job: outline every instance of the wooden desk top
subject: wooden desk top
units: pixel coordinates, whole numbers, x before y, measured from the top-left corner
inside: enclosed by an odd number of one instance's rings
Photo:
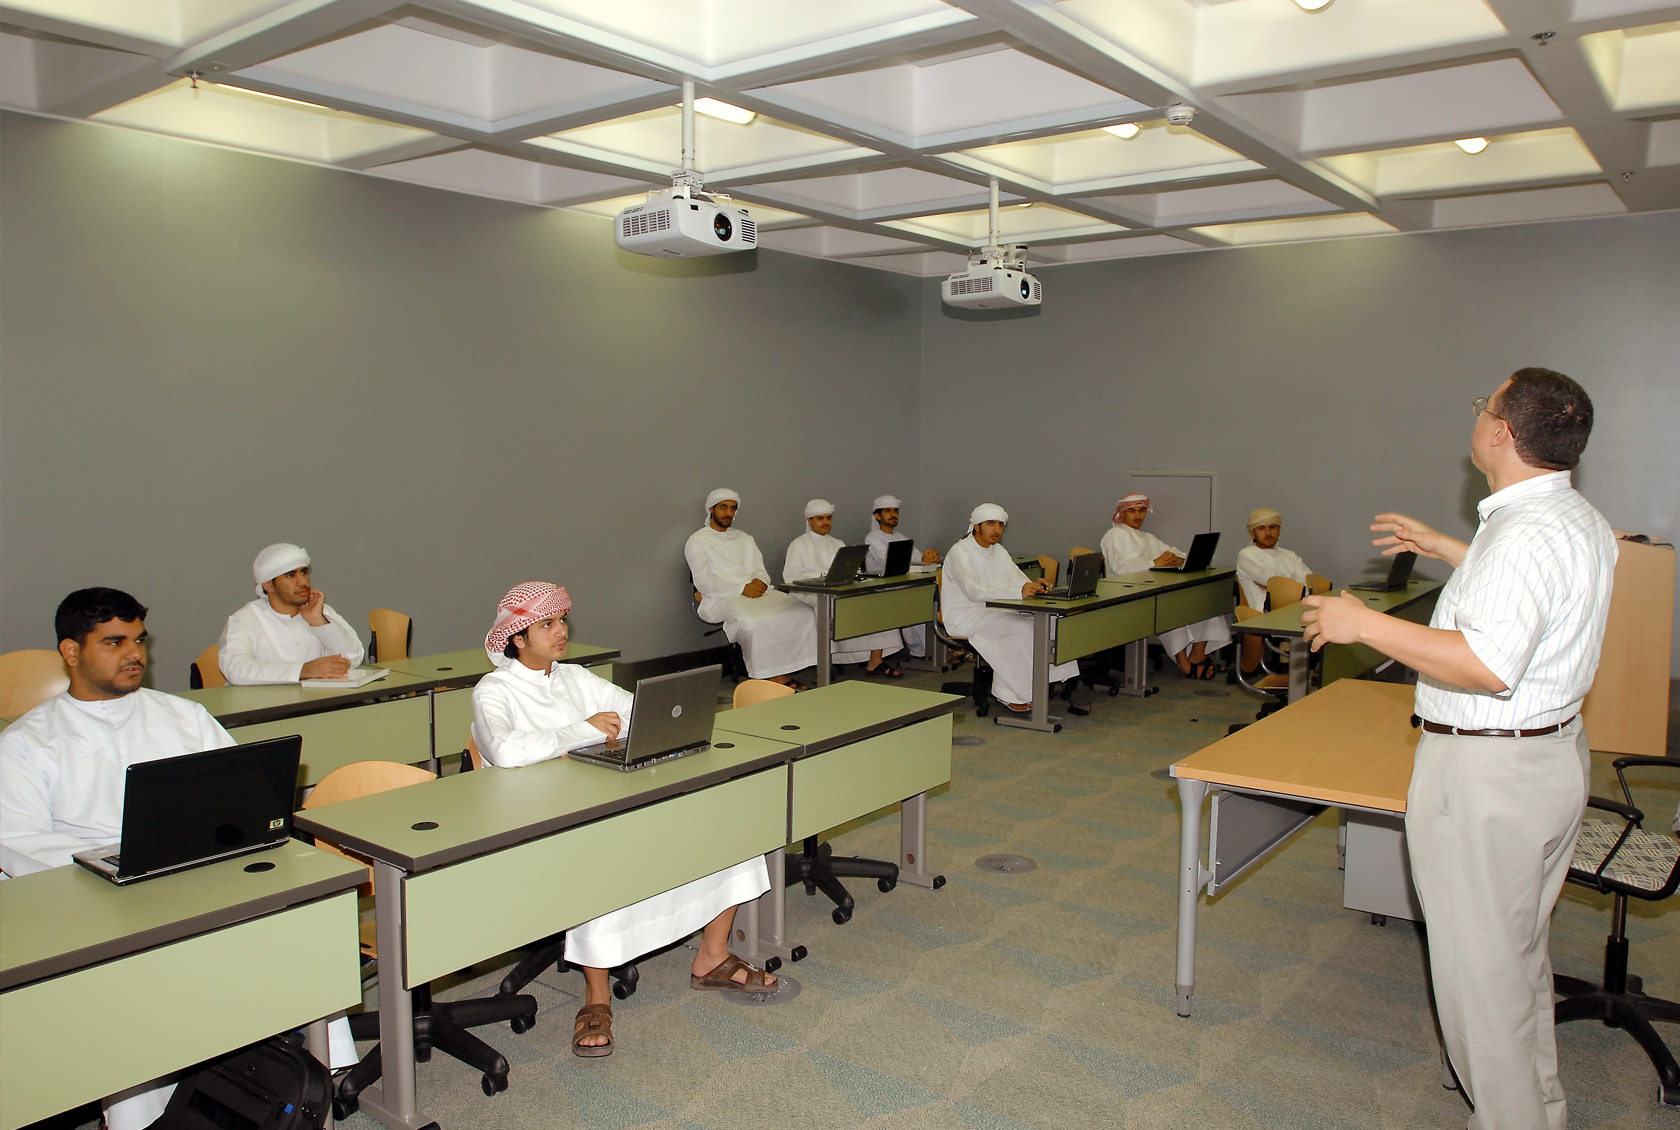
[[[354,689],[322,689],[304,688],[298,684],[232,685],[181,692],[180,696],[202,704],[223,727],[236,727],[341,709],[422,692],[436,681],[394,669],[383,678]]]
[[[910,573],[887,578],[872,577],[846,584],[830,586],[818,581],[790,582],[777,586],[786,591],[812,593],[830,593],[838,597],[863,595],[871,592],[930,585],[936,583],[936,575],[932,572],[922,573]]]
[[[1237,633],[1299,638],[1303,635],[1301,616],[1304,609],[1297,603],[1237,622],[1233,627]],[[1370,607],[1385,613],[1393,613],[1437,592],[1445,582],[1418,579],[1410,581],[1406,589],[1389,592],[1353,591]],[[1333,588],[1332,593],[1341,591]]]
[[[482,646],[457,651],[412,657],[375,664],[430,681],[429,686],[471,686],[493,669],[490,660]],[[621,656],[617,649],[593,646],[572,641],[568,645],[564,663],[590,665],[608,662]]]
[[[509,847],[791,761],[799,747],[786,740],[761,739],[718,728],[710,750],[627,773],[563,757],[515,769],[485,768],[297,813],[293,823],[298,830],[327,839],[413,874]]]
[[[280,847],[120,888],[74,864],[0,882],[0,989],[8,989],[255,918],[359,886],[366,878],[366,868],[359,864],[292,839]],[[258,863],[274,864],[273,869],[252,873],[244,869]]]
[[[1410,726],[1415,688],[1405,685],[1343,679],[1223,739],[1171,766],[1172,776],[1341,805],[1398,813],[1405,812],[1413,757],[1420,732]]]
[[[955,711],[966,700],[962,697],[862,681],[849,680],[719,713],[716,726],[720,730],[800,744],[799,756],[808,756]]]

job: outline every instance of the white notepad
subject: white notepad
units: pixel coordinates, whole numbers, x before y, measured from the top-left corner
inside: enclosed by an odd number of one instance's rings
[[[362,666],[352,668],[345,677],[337,679],[303,679],[300,685],[307,689],[353,689],[385,677],[391,672],[389,668]]]

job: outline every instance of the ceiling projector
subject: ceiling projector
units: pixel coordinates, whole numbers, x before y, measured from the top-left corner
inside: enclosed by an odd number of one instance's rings
[[[687,257],[723,254],[755,249],[757,241],[756,225],[746,210],[731,204],[726,196],[719,201],[688,186],[679,185],[667,190],[649,193],[646,202],[628,207],[615,220],[615,242],[621,249],[638,254],[666,257]]]
[[[1036,277],[1023,271],[1018,255],[995,257],[980,256],[964,270],[946,277],[942,285],[942,302],[953,307],[975,309],[994,309],[1040,305],[1042,301],[1041,287]]]

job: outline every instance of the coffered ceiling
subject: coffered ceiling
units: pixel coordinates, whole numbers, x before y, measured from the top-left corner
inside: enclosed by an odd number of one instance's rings
[[[989,179],[1000,182],[1002,233],[1039,265],[1304,240],[1680,208],[1680,4],[1635,0],[1334,0],[1316,12],[1279,0],[450,0],[18,0],[0,5],[0,105],[20,111],[87,120],[608,219],[679,166],[681,80],[751,120],[698,117],[698,163],[711,189],[731,194],[757,215],[760,246],[921,275],[948,274],[986,240]],[[1196,110],[1190,125],[1169,125],[1163,110],[1178,103]]]

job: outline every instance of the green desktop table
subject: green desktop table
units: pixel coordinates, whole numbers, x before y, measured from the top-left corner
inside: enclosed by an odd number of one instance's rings
[[[349,1008],[361,1001],[356,886],[366,880],[365,867],[294,840],[277,848],[120,888],[73,864],[0,882],[0,1095],[0,1130],[11,1130]],[[320,1024],[312,1046],[324,1056],[325,1025]]]
[[[1060,722],[1049,716],[1049,668],[1112,648],[1131,645],[1126,658],[1126,678],[1120,690],[1138,697],[1148,694],[1143,653],[1149,637],[1231,611],[1234,603],[1234,569],[1213,568],[1187,573],[1136,573],[1099,580],[1097,595],[1071,600],[1056,600],[1039,597],[986,601],[986,607],[1025,612],[1033,616],[1033,698],[1031,714],[1018,716],[1006,714],[995,717],[995,723],[1053,733],[1060,731]]]
[[[809,594],[816,598],[818,644],[816,670],[817,687],[827,687],[832,681],[831,643],[835,641],[928,622],[934,619],[935,574],[930,571],[888,578],[870,578],[848,584],[830,586],[817,582],[787,583],[780,587],[789,592]]]
[[[526,767],[455,775],[297,814],[297,829],[347,847],[374,861],[377,936],[384,982],[380,1013],[383,1081],[361,1093],[360,1108],[390,1127],[419,1130],[432,1120],[417,1110],[410,995],[390,990],[396,981],[408,989],[753,857],[780,851],[787,839],[788,764],[798,748],[790,742],[718,730],[711,750],[629,773],[563,758]]]
[[[899,881],[937,890],[945,878],[934,873],[926,860],[927,792],[950,780],[952,715],[964,700],[955,696],[871,683],[849,681],[720,713],[716,729],[766,739],[800,743],[791,762],[785,843],[795,843],[888,806],[902,803]],[[769,859],[771,890],[752,908],[740,930],[758,940],[752,956],[796,960],[804,948],[790,945],[785,926],[785,871],[780,844]]]
[[[1413,578],[1404,589],[1390,592],[1353,591],[1367,606],[1412,622],[1428,624],[1444,582]],[[1382,664],[1388,657],[1364,645],[1329,644],[1322,649],[1321,687],[1339,680],[1358,676]],[[1303,606],[1297,603],[1237,623],[1234,630],[1239,633],[1300,640],[1303,634],[1301,619]],[[1310,668],[1312,652],[1307,646],[1292,646],[1289,658],[1289,703],[1297,702],[1311,691]],[[1244,686],[1254,689],[1247,679],[1243,678]]]

